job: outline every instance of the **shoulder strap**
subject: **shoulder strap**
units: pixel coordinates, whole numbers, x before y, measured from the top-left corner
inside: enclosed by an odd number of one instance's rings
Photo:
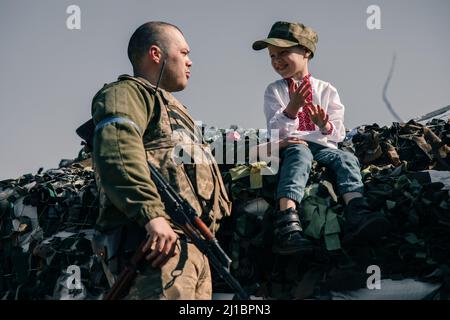
[[[91,149],[93,148],[93,138],[95,130],[95,126],[92,118],[91,118],[82,125],[76,129],[76,133],[86,142],[87,146]],[[129,80],[135,81],[147,89],[148,92],[153,95],[156,94],[156,89],[149,83],[147,83],[140,79],[126,74],[118,76],[118,81]],[[103,90],[98,90],[100,91],[94,96],[94,98]],[[105,84],[103,88],[109,84]],[[111,119],[105,119],[109,121]]]
[[[121,81],[126,80],[130,80],[134,81],[138,83],[144,87],[152,94],[156,94],[156,89],[149,83],[147,83],[140,79],[136,77],[135,77],[125,74],[118,76],[118,80]]]

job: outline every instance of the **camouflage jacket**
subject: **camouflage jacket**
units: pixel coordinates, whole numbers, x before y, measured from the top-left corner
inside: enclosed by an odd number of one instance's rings
[[[217,165],[194,122],[187,112],[185,107],[169,93],[161,89],[156,90],[147,80],[124,75],[116,82],[104,86],[93,98],[92,115],[96,127],[94,137],[93,155],[96,177],[100,193],[100,212],[96,227],[104,232],[133,220],[142,226],[155,217],[165,217],[170,221],[156,188],[151,179],[147,161],[151,162],[182,197],[188,201],[214,232],[218,227],[218,221],[225,215],[230,215],[231,205]]]

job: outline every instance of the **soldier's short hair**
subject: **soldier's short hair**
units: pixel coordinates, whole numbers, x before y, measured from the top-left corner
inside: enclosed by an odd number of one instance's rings
[[[168,27],[172,27],[176,29],[181,33],[182,33],[180,29],[176,26],[172,24],[164,22],[158,21],[151,21],[144,24],[137,28],[131,37],[129,42],[128,49],[128,57],[135,70],[138,67],[143,56],[147,54],[148,50],[152,45],[156,45],[166,54],[168,47],[168,39],[165,32]]]

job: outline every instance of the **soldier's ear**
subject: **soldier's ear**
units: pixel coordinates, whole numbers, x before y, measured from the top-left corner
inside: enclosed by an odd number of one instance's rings
[[[152,61],[156,63],[160,63],[162,59],[162,51],[159,47],[155,45],[151,45],[148,51],[149,57]]]

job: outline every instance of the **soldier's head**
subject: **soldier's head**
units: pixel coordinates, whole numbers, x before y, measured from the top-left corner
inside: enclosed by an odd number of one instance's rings
[[[170,92],[181,91],[186,87],[190,74],[190,69],[192,62],[189,57],[190,49],[180,29],[174,25],[163,22],[147,22],[139,27],[133,34],[129,42],[128,49],[128,56],[132,64],[135,75],[148,79],[151,83],[156,85],[164,60],[167,60],[160,83],[160,87]]]

